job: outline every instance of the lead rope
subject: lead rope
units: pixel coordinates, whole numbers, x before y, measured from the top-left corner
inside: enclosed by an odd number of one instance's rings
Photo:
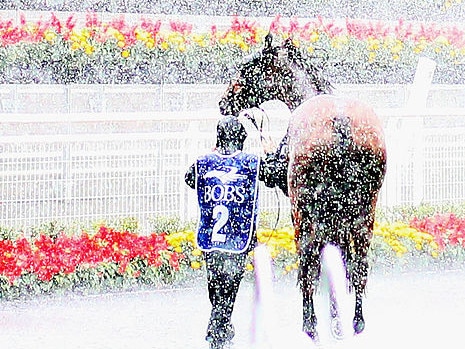
[[[263,134],[263,127],[264,117],[266,117],[268,124],[268,133],[270,130],[270,121],[269,116],[264,109],[259,107],[255,107],[265,116],[261,118],[260,126],[258,125],[252,110],[252,113],[246,112],[243,114],[247,119],[251,121],[251,122],[260,134],[260,140],[264,140],[265,138]],[[272,232],[269,236],[266,242],[267,244],[271,238],[275,233],[277,229],[279,223],[280,217],[280,204],[278,188],[275,185],[274,189],[277,205],[277,211],[276,220],[272,228]]]

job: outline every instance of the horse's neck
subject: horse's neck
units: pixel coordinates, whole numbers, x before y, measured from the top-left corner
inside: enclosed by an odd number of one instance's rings
[[[283,102],[288,106],[292,113],[298,106],[307,100],[319,94],[317,84],[316,78],[308,73],[302,66],[292,63],[291,67],[294,77],[292,88],[291,87],[292,92],[287,94],[284,98]]]

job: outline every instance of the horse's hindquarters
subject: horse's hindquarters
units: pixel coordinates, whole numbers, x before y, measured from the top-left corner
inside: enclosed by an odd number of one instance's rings
[[[331,200],[331,196],[340,196],[343,203],[350,206],[354,196],[376,195],[383,181],[386,164],[386,154],[384,138],[381,122],[371,107],[357,101],[347,100],[328,95],[323,95],[309,99],[294,112],[289,125],[290,148],[289,157],[289,185],[291,199],[295,201],[296,197],[307,202],[311,199],[317,199],[325,191],[324,200]],[[352,200],[344,199],[348,194]]]

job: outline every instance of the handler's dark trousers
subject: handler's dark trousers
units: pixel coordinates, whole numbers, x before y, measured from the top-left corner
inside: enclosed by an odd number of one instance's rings
[[[211,314],[206,337],[207,341],[226,341],[231,339],[234,335],[234,330],[231,322],[231,318],[234,305],[239,286],[243,276],[247,253],[236,254],[217,251],[213,251],[204,254],[206,263],[209,298],[212,306]]]

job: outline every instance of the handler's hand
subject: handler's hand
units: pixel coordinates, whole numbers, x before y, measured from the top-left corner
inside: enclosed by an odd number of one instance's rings
[[[274,142],[270,136],[263,136],[261,139],[263,149],[265,153],[271,153],[275,152],[276,148],[276,146]]]

